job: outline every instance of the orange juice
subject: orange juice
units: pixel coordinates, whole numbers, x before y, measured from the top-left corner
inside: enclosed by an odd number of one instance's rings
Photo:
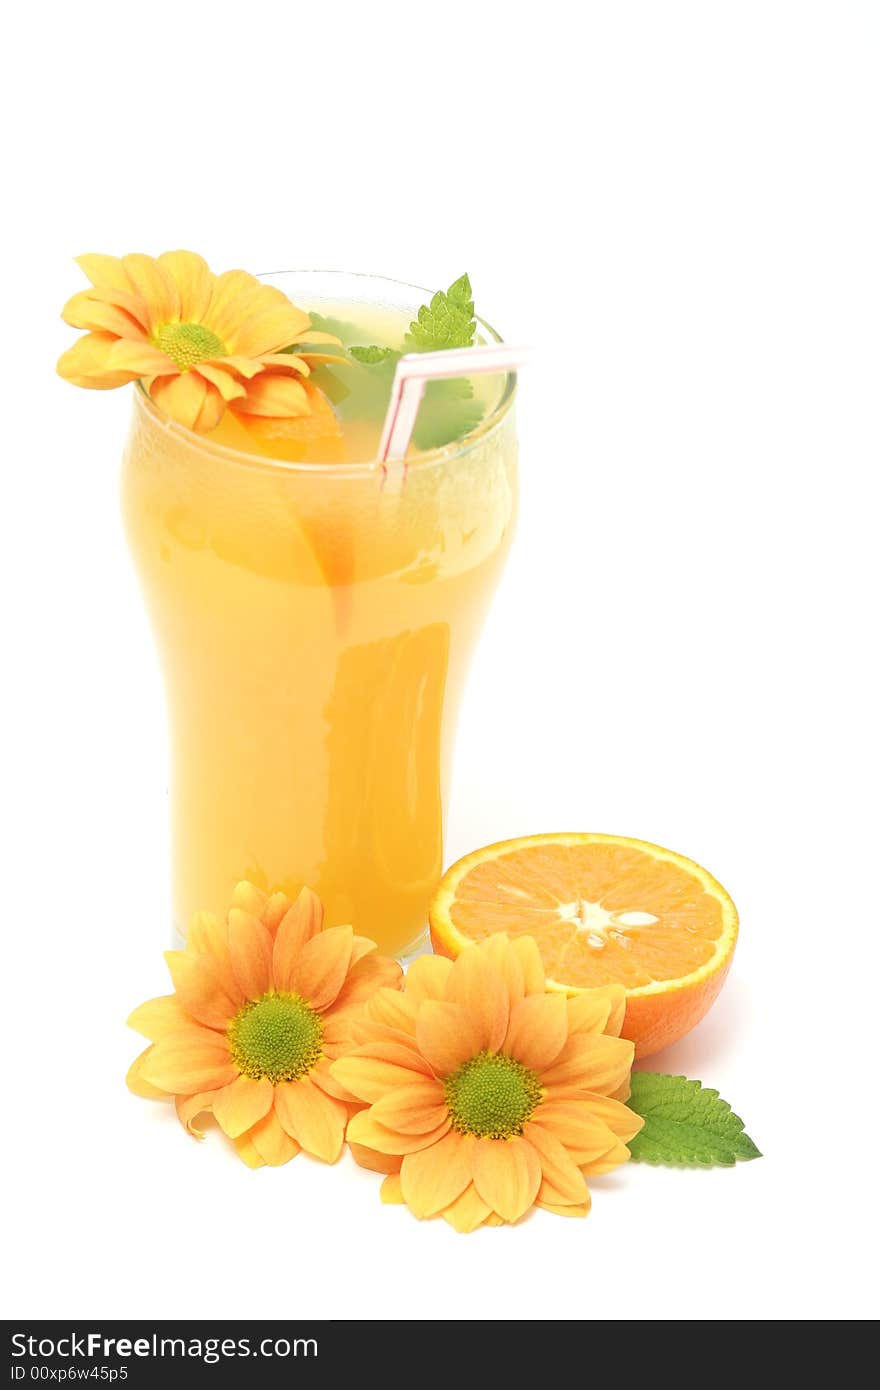
[[[228,415],[212,435],[195,435],[165,419],[138,389],[123,478],[125,522],[164,669],[172,747],[172,801],[175,922],[183,935],[195,910],[224,913],[239,878],[291,892],[306,882],[321,895],[328,925],[350,922],[387,952],[402,953],[419,937],[443,864],[443,828],[457,711],[469,662],[510,543],[516,512],[516,449],[509,383],[490,379],[477,389],[484,420],[467,436],[439,450],[413,455],[402,490],[383,486],[383,473],[372,464],[382,418],[353,378],[348,395],[334,403],[343,431],[328,459],[324,443],[295,447],[266,433],[256,438]],[[344,321],[355,342],[400,341],[420,292],[364,277],[290,275],[275,280],[296,303]]]

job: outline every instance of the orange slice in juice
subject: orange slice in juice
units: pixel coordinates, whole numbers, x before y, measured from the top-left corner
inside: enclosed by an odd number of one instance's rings
[[[624,985],[628,997],[623,1034],[636,1044],[636,1055],[644,1057],[680,1039],[701,1020],[719,993],[731,963],[738,927],[737,909],[723,887],[703,868],[677,853],[643,841],[602,834],[573,833],[535,836],[506,841],[475,851],[448,869],[429,908],[434,951],[454,958],[468,942],[481,941],[494,932],[534,936],[542,954],[549,988],[571,993],[611,983]]]
[[[256,444],[260,452],[282,461],[297,462],[307,459],[314,463],[340,463],[345,461],[345,448],[342,430],[330,402],[322,391],[306,379],[299,383],[309,400],[310,413],[292,417],[263,417],[259,416],[239,417],[241,428],[247,431],[251,441],[251,449]],[[223,421],[215,434],[220,439]]]

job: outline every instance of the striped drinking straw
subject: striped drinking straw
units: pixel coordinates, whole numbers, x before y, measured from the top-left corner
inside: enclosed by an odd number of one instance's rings
[[[430,381],[464,377],[487,373],[514,373],[527,363],[528,350],[502,343],[403,355],[397,362],[389,404],[380,440],[377,465],[383,469],[385,489],[402,488],[406,474],[406,456],[426,386]]]

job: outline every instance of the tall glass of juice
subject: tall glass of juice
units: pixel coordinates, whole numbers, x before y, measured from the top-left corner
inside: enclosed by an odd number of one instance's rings
[[[442,867],[444,825],[457,715],[469,663],[511,541],[517,502],[513,377],[474,378],[464,392],[440,392],[423,406],[442,424],[443,411],[460,411],[463,434],[438,447],[413,445],[402,486],[391,486],[375,460],[388,382],[356,364],[316,367],[339,425],[332,436],[290,442],[268,424],[256,434],[227,413],[213,432],[198,435],[167,419],[138,387],[122,482],[126,527],[163,667],[170,727],[174,918],[181,936],[196,910],[224,913],[237,879],[294,894],[306,882],[322,897],[327,925],[350,922],[388,953],[403,954],[418,941]],[[266,278],[347,343],[399,345],[425,294],[412,287],[370,276],[294,272]],[[481,341],[496,341],[494,330],[479,322]]]

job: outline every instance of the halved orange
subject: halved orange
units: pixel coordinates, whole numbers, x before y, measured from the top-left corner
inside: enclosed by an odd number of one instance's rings
[[[731,962],[738,931],[738,912],[726,891],[706,870],[684,856],[647,842],[608,834],[565,833],[530,836],[498,843],[473,852],[446,870],[429,910],[432,944],[437,953],[455,957],[467,943],[481,940],[495,932],[534,936],[541,952],[550,988],[572,993],[611,983],[623,984],[628,995],[623,1035],[636,1043],[636,1057],[645,1057],[680,1039],[702,1019],[720,991]]]

